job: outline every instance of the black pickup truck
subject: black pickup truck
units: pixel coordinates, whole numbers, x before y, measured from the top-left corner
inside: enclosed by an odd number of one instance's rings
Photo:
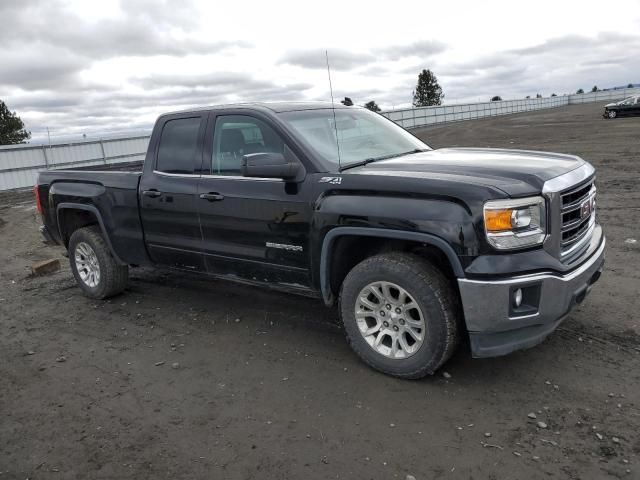
[[[497,356],[539,344],[588,293],[603,270],[605,238],[596,218],[594,167],[576,156],[529,151],[463,148],[433,149],[391,121],[362,108],[312,103],[230,105],[166,114],[157,119],[144,164],[125,165],[119,170],[78,169],[41,172],[35,190],[44,238],[68,249],[71,268],[80,287],[92,298],[105,298],[124,291],[130,266],[153,266],[192,272],[311,296],[331,307],[337,302],[349,345],[365,362],[384,373],[414,379],[435,372],[451,355],[459,341],[467,335],[474,357]]]

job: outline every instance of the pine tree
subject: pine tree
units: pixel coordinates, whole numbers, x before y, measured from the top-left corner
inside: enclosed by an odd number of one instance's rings
[[[494,101],[502,101],[502,98],[498,95],[497,95],[491,98],[492,103]]]
[[[15,112],[11,112],[3,101],[0,99],[0,145],[4,145],[22,143],[31,137],[31,133],[25,130],[23,121],[17,116]]]
[[[594,86],[591,91],[591,92],[595,92],[599,91],[598,87],[596,86]]]
[[[429,69],[423,69],[421,73],[419,74],[416,88],[413,92],[413,106],[417,107],[437,105],[441,105],[444,95],[435,75]]]
[[[577,90],[576,93],[577,94],[583,94],[584,92],[585,91],[581,88]]]
[[[379,112],[381,111],[380,107],[376,104],[376,102],[372,100],[372,101],[367,102],[364,106],[366,108],[374,112]]]

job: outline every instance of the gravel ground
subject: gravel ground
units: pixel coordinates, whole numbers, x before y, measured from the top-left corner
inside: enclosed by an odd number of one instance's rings
[[[461,349],[438,375],[419,381],[396,380],[368,369],[351,353],[337,324],[335,312],[312,300],[187,276],[135,269],[127,293],[108,301],[94,301],[81,296],[60,249],[42,245],[37,231],[38,219],[29,193],[0,194],[0,479],[148,479],[167,478],[294,479],[404,479],[411,474],[417,479],[561,478],[565,479],[640,478],[640,301],[640,242],[630,243],[627,239],[640,239],[640,140],[640,119],[601,120],[602,105],[585,105],[434,127],[417,132],[433,146],[484,146],[534,149],[576,153],[598,167],[598,210],[608,238],[606,272],[590,296],[548,340],[536,348],[498,359],[474,360]],[[34,261],[60,257],[63,270],[45,277],[30,277],[29,268]]]

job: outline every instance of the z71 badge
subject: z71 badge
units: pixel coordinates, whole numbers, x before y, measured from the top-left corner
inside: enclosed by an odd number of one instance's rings
[[[342,178],[343,177],[322,177],[321,179],[320,177],[319,183],[320,183],[341,184]]]

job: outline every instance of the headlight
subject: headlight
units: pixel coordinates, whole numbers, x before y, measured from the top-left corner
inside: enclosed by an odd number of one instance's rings
[[[531,197],[522,199],[489,201],[484,206],[484,221],[486,236],[489,243],[494,247],[501,250],[523,248],[541,244],[546,236],[545,216],[545,200],[541,197]]]

